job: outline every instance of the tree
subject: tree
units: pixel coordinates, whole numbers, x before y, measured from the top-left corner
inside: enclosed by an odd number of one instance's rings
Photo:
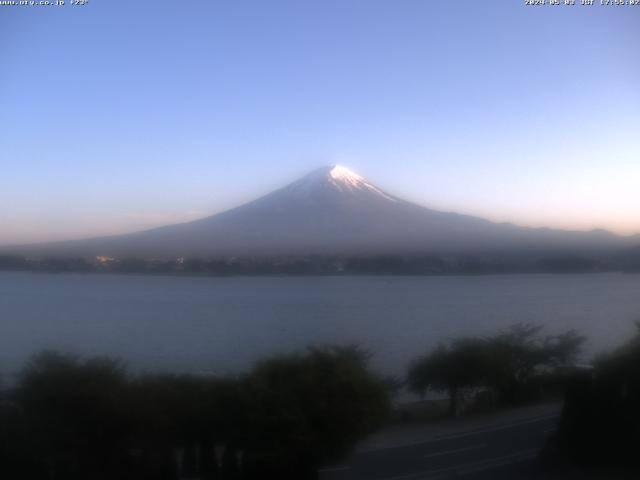
[[[0,476],[27,480],[134,479],[169,479],[179,475],[206,478],[234,478],[242,471],[243,478],[312,478],[320,464],[346,452],[359,438],[379,425],[389,411],[389,397],[385,383],[367,369],[367,355],[353,346],[310,349],[304,354],[282,355],[260,362],[248,375],[238,378],[160,374],[129,377],[119,361],[107,358],[80,359],[76,356],[54,352],[42,352],[30,360],[10,394],[0,396]]]
[[[532,380],[538,375],[548,372],[557,367],[575,361],[586,338],[571,330],[555,335],[541,336],[542,326],[528,323],[519,323],[500,333],[488,339],[486,346],[488,350],[487,354],[490,359],[487,375],[490,384],[498,393],[503,401],[507,403],[514,403],[522,399],[524,395],[532,385]]]
[[[422,395],[431,389],[436,391],[445,392],[449,395],[449,415],[457,415],[460,395],[466,390],[481,386],[486,383],[488,357],[487,356],[486,341],[478,338],[467,337],[453,340],[446,344],[442,343],[432,352],[418,359],[411,364],[408,373],[408,383],[411,390]]]
[[[123,366],[119,361],[106,358],[98,358],[82,361],[74,356],[49,351],[38,354],[30,360],[20,377],[15,397],[23,412],[31,446],[39,460],[44,460],[49,478],[100,478],[118,465],[123,452],[123,443],[126,433],[126,423],[121,401],[126,383]]]
[[[637,457],[640,446],[640,411],[638,407],[640,403],[640,324],[636,335],[620,347],[595,359],[592,369],[580,369],[573,372],[570,387],[565,398],[557,436],[553,439],[548,450],[560,458],[587,468],[596,467],[606,473],[606,468],[615,467],[616,472],[628,470],[626,478],[637,478],[640,471],[640,462]]]
[[[486,338],[476,337],[463,337],[440,344],[432,351],[414,361],[410,366],[407,377],[409,388],[416,393],[423,395],[429,390],[445,392],[449,395],[449,413],[453,415],[457,414],[460,397],[470,390],[485,387],[497,392],[501,400],[506,403],[514,403],[527,398],[535,386],[534,380],[558,367],[575,360],[586,338],[571,330],[555,335],[541,336],[542,326],[524,323],[514,325],[507,330]]]
[[[359,438],[375,429],[387,415],[390,406],[388,393],[382,380],[371,373],[367,367],[368,356],[362,351],[354,347],[313,348],[304,354],[280,355],[259,363],[249,376],[248,383],[250,397],[253,401],[250,417],[254,435],[252,445],[253,451],[262,452],[270,465],[264,467],[280,478],[312,478],[316,469],[320,464],[345,453]]]

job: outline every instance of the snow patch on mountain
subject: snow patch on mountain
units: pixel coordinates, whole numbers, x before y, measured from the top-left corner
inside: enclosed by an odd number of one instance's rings
[[[349,189],[360,190],[368,190],[382,196],[387,199],[395,202],[397,199],[389,195],[374,185],[370,183],[364,178],[345,167],[340,165],[334,165],[329,172],[329,175],[334,184],[340,188],[345,187]]]
[[[371,193],[393,202],[398,202],[398,199],[388,194],[368,181],[364,178],[345,167],[340,165],[332,165],[315,170],[306,176],[289,186],[290,191],[302,196],[307,196],[321,189],[330,189],[349,194],[367,193]]]
[[[358,188],[367,182],[362,177],[348,169],[340,165],[336,165],[331,168],[329,175],[333,180],[351,185],[356,188]]]

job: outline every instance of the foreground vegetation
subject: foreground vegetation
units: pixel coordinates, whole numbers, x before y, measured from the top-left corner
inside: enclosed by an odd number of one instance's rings
[[[618,471],[631,471],[636,474],[623,478],[640,478],[640,459],[637,454],[640,449],[640,324],[638,324],[638,331],[632,339],[619,348],[596,359],[592,369],[584,370],[581,375],[575,376],[569,386],[558,431],[545,450],[545,459],[552,464],[568,466],[579,466],[585,469],[605,472]],[[612,475],[606,478],[619,478]]]
[[[374,374],[368,369],[368,356],[356,347],[311,348],[304,353],[274,356],[256,364],[245,376],[233,377],[157,374],[131,375],[119,360],[99,357],[84,359],[56,352],[42,352],[28,361],[13,387],[0,391],[0,478],[28,480],[175,479],[315,479],[317,468],[345,456],[359,439],[383,425],[390,417],[390,390],[399,386]],[[415,393],[442,392],[449,397],[449,415],[459,414],[465,401],[483,399],[493,408],[535,400],[552,393],[567,393],[559,430],[544,452],[544,458],[555,466],[564,464],[591,467],[636,467],[640,430],[640,333],[624,346],[596,360],[592,369],[573,366],[585,339],[573,331],[547,336],[538,325],[520,324],[488,337],[462,337],[443,343],[412,362],[407,374],[406,386]]]
[[[436,348],[413,362],[408,370],[407,381],[410,390],[423,395],[429,391],[445,392],[449,399],[449,415],[458,415],[461,401],[485,399],[486,406],[511,405],[533,400],[550,391],[561,392],[566,370],[574,363],[586,338],[571,330],[555,335],[543,335],[541,326],[529,324],[517,324],[506,331],[487,337],[463,337],[454,339],[447,343],[442,343]]]
[[[306,354],[284,355],[264,360],[243,378],[218,378],[195,376],[156,375],[130,376],[119,361],[107,358],[82,359],[54,352],[44,352],[32,358],[20,376],[16,386],[5,393],[0,401],[0,478],[28,480],[118,479],[233,478],[266,478],[295,479],[314,478],[317,466],[343,454],[361,437],[379,426],[389,413],[389,399],[385,385],[367,369],[366,354],[355,348],[310,349]]]

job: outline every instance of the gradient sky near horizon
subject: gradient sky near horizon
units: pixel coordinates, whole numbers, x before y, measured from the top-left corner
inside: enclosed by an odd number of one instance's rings
[[[640,233],[640,6],[524,6],[524,1],[324,0],[197,1],[91,0],[85,7],[0,7],[0,245],[120,233],[202,217],[253,199],[322,165],[343,164],[392,193],[427,206],[525,225],[580,229],[605,228],[625,234]]]

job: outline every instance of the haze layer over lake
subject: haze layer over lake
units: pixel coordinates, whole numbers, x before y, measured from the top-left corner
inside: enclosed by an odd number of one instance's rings
[[[372,351],[372,366],[383,373],[402,375],[409,361],[439,341],[459,335],[490,334],[519,321],[545,324],[548,334],[572,327],[589,337],[587,348],[589,355],[624,341],[635,329],[633,321],[640,317],[640,275],[610,274],[572,275],[521,275],[422,277],[193,277],[14,273],[0,272],[0,372],[6,375],[16,371],[31,354],[47,347],[87,355],[111,355],[123,358],[133,370],[168,370],[180,372],[240,373],[264,355],[300,350],[310,345],[355,343]]]

